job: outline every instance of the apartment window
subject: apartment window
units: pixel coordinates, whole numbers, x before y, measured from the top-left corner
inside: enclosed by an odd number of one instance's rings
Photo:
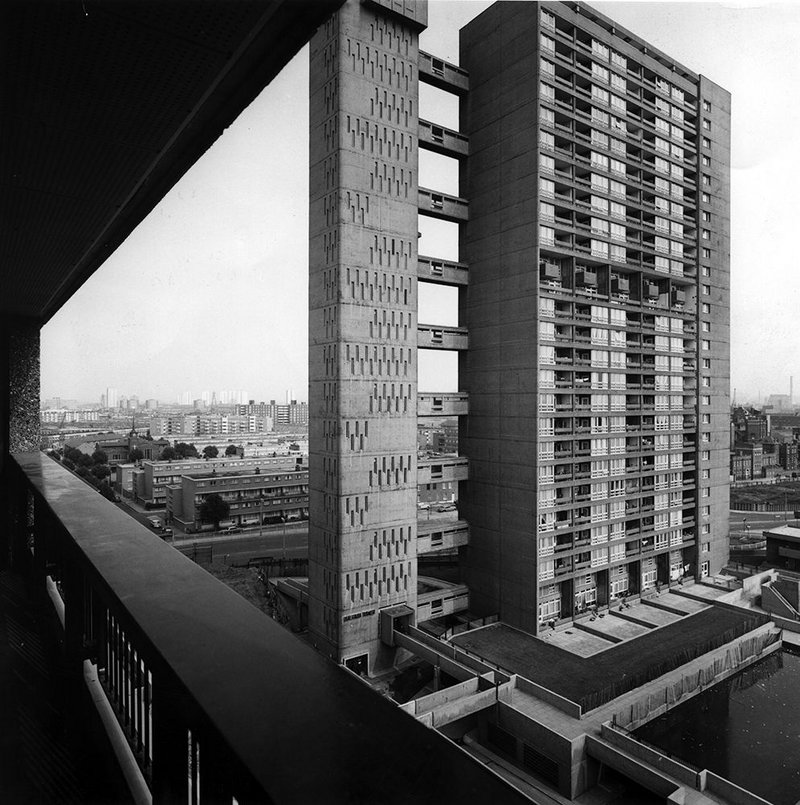
[[[704,480],[709,480],[710,478],[710,470],[706,469],[702,469],[704,470],[701,470],[701,479]]]
[[[701,308],[701,313],[706,314],[710,314],[710,305],[707,303],[702,303]]]
[[[550,150],[554,150],[555,144],[554,136],[552,133],[545,131],[540,131],[539,138],[539,142],[540,146],[544,149]]]
[[[710,496],[710,489],[707,487],[705,487],[700,490],[700,497],[703,498],[709,498]]]
[[[612,64],[623,69],[627,69],[627,58],[624,56],[612,50],[611,49],[610,55]]]
[[[626,219],[626,209],[625,205],[618,202],[610,202],[610,216],[620,219]]]
[[[701,383],[702,387],[709,388],[711,387],[711,381],[709,377],[702,377],[701,379]]]
[[[711,331],[711,323],[707,321],[703,321],[702,323],[701,321],[701,331],[705,333],[710,333]]]
[[[600,81],[604,83],[608,83],[610,74],[608,69],[598,64],[593,62],[592,65],[592,74],[593,78]]]
[[[711,415],[708,413],[703,413],[701,417],[701,423],[704,424],[710,424],[711,419]]]
[[[711,109],[711,105],[709,101],[705,100],[703,100],[702,105],[703,111],[710,111]]]
[[[706,369],[710,369],[711,362],[710,358],[703,358],[702,361],[702,368]]]
[[[710,230],[706,229],[703,229],[701,235],[702,239],[705,240],[709,240],[711,236]]]
[[[705,432],[701,433],[701,442],[705,444],[710,444],[710,432]]]
[[[705,222],[710,222],[711,220],[711,213],[708,211],[702,211],[701,216],[702,220]]]
[[[711,401],[711,399],[710,395],[701,395],[701,404],[704,405],[710,405]]]
[[[621,198],[626,198],[627,189],[625,184],[611,179],[609,186],[609,191],[610,195]]]
[[[614,159],[612,158],[610,162],[610,168],[611,172],[621,175],[626,175],[626,163],[620,160]]]
[[[541,50],[546,51],[553,53],[555,52],[555,41],[552,37],[542,34],[540,37]]]
[[[609,139],[608,135],[602,132],[592,129],[591,132],[591,141],[593,145],[596,145],[604,148],[608,148]]]
[[[711,201],[711,197],[709,193],[703,192],[701,195],[702,202],[705,203],[710,203]]]
[[[705,155],[704,154],[701,158],[701,162],[702,166],[706,167],[710,166],[711,161],[709,157]]]
[[[710,506],[707,505],[702,507],[701,512],[701,516],[707,517],[710,516]]]
[[[548,75],[555,75],[555,65],[551,62],[545,59],[540,59],[540,68],[542,72]]]
[[[711,121],[707,118],[703,118],[702,123],[702,128],[705,130],[710,130],[711,128]]]
[[[554,15],[549,12],[545,10],[541,10],[540,17],[542,26],[555,30],[556,24],[556,20]]]
[[[555,162],[554,158],[546,155],[540,155],[540,171],[547,173],[555,173]]]
[[[555,183],[551,180],[540,178],[539,182],[540,194],[546,197],[553,197],[555,194]]]
[[[710,186],[711,182],[711,176],[707,174],[702,174],[702,184],[708,186]]]
[[[592,85],[591,92],[591,96],[594,101],[605,105],[609,105],[609,92],[595,85]]]
[[[710,451],[708,450],[704,450],[702,451],[701,452],[701,460],[706,461],[710,460]]]
[[[623,93],[627,91],[627,84],[626,79],[622,76],[613,72],[611,75],[611,87]]]
[[[610,48],[597,40],[593,39],[592,42],[591,49],[593,55],[603,61],[608,62],[610,57]]]
[[[540,218],[549,221],[553,221],[555,216],[555,209],[554,205],[548,203],[540,202]]]

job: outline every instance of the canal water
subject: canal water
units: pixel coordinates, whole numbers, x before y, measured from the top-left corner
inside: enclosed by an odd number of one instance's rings
[[[706,768],[776,805],[795,805],[800,799],[800,656],[784,648],[667,712],[636,730],[634,736],[699,769]]]

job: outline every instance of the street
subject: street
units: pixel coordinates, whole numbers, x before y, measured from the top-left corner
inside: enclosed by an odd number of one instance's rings
[[[191,557],[195,548],[212,547],[214,561],[229,564],[244,565],[251,559],[264,557],[283,558],[306,558],[308,550],[308,535],[307,522],[294,527],[290,524],[285,534],[285,555],[284,551],[284,533],[281,527],[270,527],[269,532],[265,527],[263,535],[259,536],[258,530],[227,536],[217,536],[199,535],[195,538],[182,534],[177,534],[174,541],[168,540],[177,549]]]
[[[755,541],[756,538],[761,539],[763,531],[788,524],[795,525],[799,522],[793,518],[793,511],[783,513],[757,512],[745,512],[731,510],[729,531],[731,538],[738,540],[746,536]]]

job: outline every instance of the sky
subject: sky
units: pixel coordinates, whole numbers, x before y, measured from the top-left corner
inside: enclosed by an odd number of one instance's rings
[[[298,399],[307,399],[308,53],[305,47],[180,181],[109,260],[84,285],[42,329],[42,395],[97,403],[107,386],[122,394],[174,402],[182,392],[245,388],[255,400],[283,399],[289,387]],[[764,399],[768,393],[788,392],[790,374],[800,378],[795,322],[800,300],[800,273],[793,264],[796,205],[791,187],[800,187],[800,160],[795,158],[800,106],[795,100],[800,81],[800,3],[594,2],[597,9],[696,72],[703,74],[732,92],[731,317],[732,388],[738,401]],[[429,28],[420,37],[420,48],[453,62],[458,62],[458,29],[492,3],[481,0],[429,0]],[[454,356],[421,352],[419,390],[446,391],[458,388]],[[420,283],[420,322],[456,324],[455,291]],[[448,192],[459,191],[454,161],[420,152],[420,185]],[[456,258],[455,226],[422,219],[420,253]],[[419,116],[457,128],[457,100],[422,86]]]

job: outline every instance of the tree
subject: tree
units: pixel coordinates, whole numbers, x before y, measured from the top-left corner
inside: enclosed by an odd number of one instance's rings
[[[167,461],[172,461],[178,458],[178,454],[173,447],[168,446],[164,448],[161,452],[160,456],[160,460]]]
[[[99,493],[104,497],[112,502],[116,502],[117,498],[112,488],[106,483],[100,483],[97,488]]]
[[[93,466],[90,471],[98,480],[108,477],[111,473],[110,469],[107,465],[98,463]]]
[[[182,442],[180,442],[175,445],[175,450],[179,458],[200,458],[199,454],[194,444],[189,444]]]
[[[219,451],[217,447],[212,445],[208,445],[203,450],[203,457],[207,459],[212,459],[218,457]]]
[[[128,458],[130,462],[136,462],[142,460],[144,457],[144,453],[137,448],[132,448],[129,452]]]
[[[230,508],[229,504],[216,493],[211,493],[206,497],[201,505],[199,510],[200,518],[203,522],[209,522],[213,523],[216,530],[219,530],[219,522],[229,516]]]
[[[65,459],[68,459],[75,464],[79,463],[80,459],[84,455],[81,451],[76,448],[70,446],[66,446],[63,453]]]
[[[79,466],[88,468],[93,466],[95,462],[91,456],[84,453],[80,453],[80,457],[76,462]]]
[[[65,467],[69,470],[75,470],[75,466],[74,462],[67,458],[64,458],[62,462]]]
[[[91,458],[95,464],[108,464],[108,457],[105,452],[98,448],[92,454]]]
[[[236,445],[231,444],[226,447],[225,452],[225,456],[231,456],[238,455],[238,449]]]

